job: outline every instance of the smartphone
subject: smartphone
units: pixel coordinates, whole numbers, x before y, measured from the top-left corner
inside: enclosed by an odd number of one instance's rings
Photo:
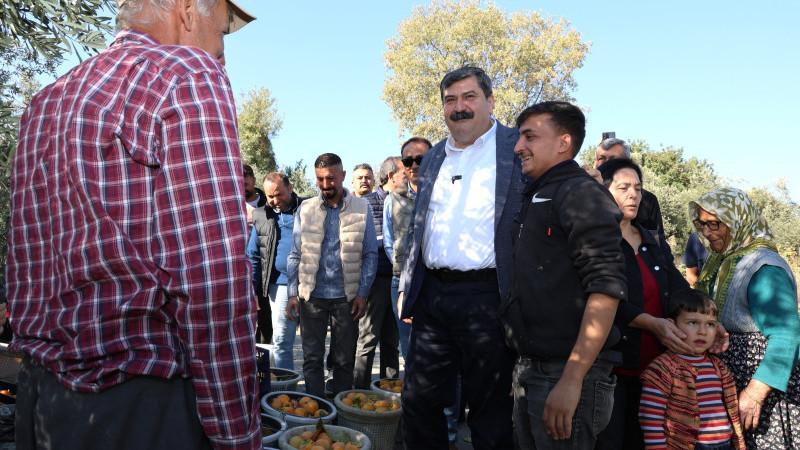
[[[615,132],[611,131],[613,132],[603,132],[602,135],[602,140],[611,139],[615,138]]]

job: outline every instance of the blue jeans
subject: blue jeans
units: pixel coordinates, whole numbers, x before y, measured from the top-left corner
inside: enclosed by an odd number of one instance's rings
[[[714,444],[708,444],[696,443],[695,450],[731,450],[732,446],[730,440],[722,443]]]
[[[293,349],[298,323],[288,319],[285,311],[288,301],[286,285],[269,284],[268,293],[270,303],[273,329],[272,344],[273,342],[272,352],[274,359],[274,367],[284,369],[294,370],[294,364]]]
[[[612,364],[605,361],[596,360],[585,376],[579,402],[572,419],[572,434],[568,440],[553,440],[544,427],[543,415],[546,399],[561,377],[567,360],[551,360],[535,361],[521,357],[517,362],[513,374],[514,412],[515,430],[520,448],[542,450],[590,449],[594,447],[597,437],[610,421],[615,383],[615,377],[611,374]]]
[[[358,323],[353,320],[352,305],[346,298],[326,299],[311,297],[308,301],[300,299],[300,323],[304,358],[303,373],[307,393],[321,397],[325,395],[325,388],[323,368],[325,359],[325,342],[329,323],[331,330],[329,369],[332,373],[331,390],[335,395],[342,391],[352,389],[356,347],[358,335]]]
[[[399,334],[400,351],[404,359],[407,359],[407,354],[409,339],[411,331],[411,325],[399,319],[397,307],[397,303],[399,296],[398,288],[400,280],[399,276],[393,276],[391,284],[391,301],[395,320],[396,318]]]

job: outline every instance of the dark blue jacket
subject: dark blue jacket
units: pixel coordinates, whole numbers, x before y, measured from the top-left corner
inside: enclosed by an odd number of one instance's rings
[[[495,200],[495,236],[494,241],[498,282],[501,298],[506,296],[511,288],[513,277],[513,260],[511,234],[515,214],[519,211],[525,182],[521,170],[521,161],[513,150],[519,137],[518,129],[506,127],[498,123],[496,133],[496,173]],[[409,227],[404,266],[401,276],[400,291],[404,292],[404,302],[401,317],[410,318],[425,275],[425,270],[421,256],[422,238],[425,228],[426,218],[434,183],[445,158],[445,139],[427,152],[419,170],[418,190],[414,214]]]

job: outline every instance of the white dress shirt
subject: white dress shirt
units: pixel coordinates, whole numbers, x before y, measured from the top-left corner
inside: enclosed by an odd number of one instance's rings
[[[464,149],[455,148],[452,136],[448,137],[445,147],[445,158],[434,183],[432,195],[426,217],[426,225],[422,243],[423,263],[430,268],[442,268],[464,271],[496,267],[494,245],[495,190],[496,184],[496,139],[497,121],[491,128],[471,145]]]

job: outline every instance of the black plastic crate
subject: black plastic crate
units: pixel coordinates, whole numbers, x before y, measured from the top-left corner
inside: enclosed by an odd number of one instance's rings
[[[269,351],[258,347],[256,347],[257,353],[257,375],[259,390],[259,398],[261,398],[265,395],[271,392],[270,363]]]

